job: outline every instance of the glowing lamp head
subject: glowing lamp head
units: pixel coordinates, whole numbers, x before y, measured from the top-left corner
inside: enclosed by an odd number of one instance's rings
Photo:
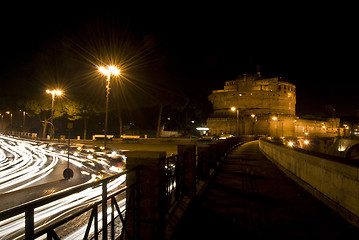
[[[236,108],[235,107],[231,107],[231,111],[236,111]]]
[[[292,147],[293,145],[294,147],[294,143],[291,141],[289,141],[288,144],[288,146]]]
[[[116,66],[110,65],[112,66],[108,66],[108,69],[112,75],[116,76],[120,75],[120,71]]]
[[[98,67],[99,72],[105,75],[109,75],[109,70],[106,68],[102,66],[100,67]]]
[[[120,71],[117,67],[113,65],[110,65],[106,67],[102,66],[99,66],[98,69],[99,72],[107,76],[114,75],[114,76],[118,76],[120,75]]]
[[[61,96],[63,94],[62,90],[54,89],[56,90],[51,90],[47,89],[46,92],[46,93],[51,94],[54,96],[56,95],[57,96]]]
[[[307,145],[309,144],[309,140],[305,139],[307,140],[304,140],[304,144]]]
[[[274,116],[273,115],[272,120],[276,121],[277,119],[278,118]]]

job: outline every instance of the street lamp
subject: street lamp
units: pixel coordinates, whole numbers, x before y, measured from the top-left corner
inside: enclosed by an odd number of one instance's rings
[[[108,116],[108,108],[110,89],[110,82],[111,76],[118,76],[120,75],[120,71],[116,66],[110,65],[105,67],[103,66],[98,66],[98,71],[104,75],[107,76],[106,83],[106,101],[105,118],[105,122],[104,143],[104,147],[106,147],[107,134]]]
[[[52,99],[51,116],[51,134],[53,137],[54,133],[53,117],[54,113],[54,106],[55,96],[60,96],[62,95],[62,91],[57,89],[51,90],[47,89],[46,92],[47,93],[52,95]],[[50,138],[51,140],[51,135]]]
[[[231,111],[235,112],[236,110],[236,137],[240,136],[239,135],[239,109],[235,107],[231,107]]]
[[[277,138],[278,136],[278,128],[277,123],[278,125],[277,120],[279,119],[275,116],[273,116],[272,119],[275,123],[275,134]]]
[[[250,115],[253,120],[253,124],[252,131],[254,135],[257,131],[255,131],[255,125],[258,119],[256,115],[254,114],[252,114]]]
[[[10,128],[12,132],[12,124],[13,116],[12,112],[8,111],[7,110],[6,114],[10,115]]]

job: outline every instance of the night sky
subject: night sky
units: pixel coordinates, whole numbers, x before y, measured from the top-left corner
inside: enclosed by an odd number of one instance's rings
[[[64,86],[70,95],[88,95],[105,94],[98,91],[103,87],[94,83],[99,80],[95,65],[111,61],[124,67],[124,77],[126,81],[119,85],[123,97],[128,104],[134,102],[157,103],[159,93],[166,92],[175,96],[188,92],[197,92],[205,97],[211,90],[222,89],[225,81],[234,79],[245,72],[254,73],[258,64],[262,75],[269,77],[281,76],[297,86],[297,115],[323,113],[325,104],[330,104],[336,109],[338,114],[349,114],[359,107],[356,94],[358,87],[357,72],[357,48],[358,40],[355,16],[352,12],[353,6],[339,5],[305,5],[263,6],[256,4],[249,6],[230,5],[194,6],[189,4],[185,6],[173,4],[172,6],[153,5],[127,7],[118,5],[102,7],[86,5],[86,8],[58,5],[27,8],[8,8],[12,14],[1,15],[1,94],[42,94],[44,89],[55,85]]]

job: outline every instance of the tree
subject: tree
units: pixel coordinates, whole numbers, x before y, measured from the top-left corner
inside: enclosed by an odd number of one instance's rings
[[[43,127],[42,134],[42,138],[45,138],[47,128],[47,124],[51,123],[51,102],[44,98],[38,99],[32,99],[24,101],[22,105],[23,105],[29,116],[38,116],[41,123]],[[54,116],[53,114],[54,119],[61,117],[66,115],[68,120],[73,121],[81,119],[83,117],[85,110],[84,105],[79,102],[73,100],[65,99],[54,104]]]
[[[85,107],[82,103],[71,100],[66,100],[63,106],[65,114],[66,112],[67,118],[68,120],[73,121],[81,119],[83,117],[85,109]]]
[[[33,117],[38,116],[41,123],[43,127],[42,132],[42,138],[45,138],[46,133],[47,125],[49,122],[49,117],[48,111],[51,111],[51,104],[49,101],[45,101],[45,99],[32,99],[28,100],[23,100],[23,105],[27,113],[30,117]],[[54,118],[55,116],[55,110],[54,112]]]

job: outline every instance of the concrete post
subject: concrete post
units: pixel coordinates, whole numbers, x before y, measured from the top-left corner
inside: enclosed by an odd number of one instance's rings
[[[196,188],[196,175],[195,171],[196,167],[196,145],[178,145],[178,154],[186,153],[185,158],[185,188],[186,194],[192,195],[195,192]]]
[[[209,179],[210,175],[209,158],[209,152],[210,150],[208,145],[204,145],[202,146],[198,146],[197,149],[199,157],[198,168],[198,173],[199,177],[201,180],[205,180]]]
[[[128,207],[126,211],[128,233],[131,239],[159,239],[161,240],[165,238],[166,197],[165,199],[166,178],[165,165],[166,152],[138,151],[131,151],[126,153],[127,159],[127,169],[131,170],[139,166],[142,166],[139,173],[139,196],[138,208],[133,207],[131,192],[131,189],[126,191],[126,202]],[[137,181],[135,174],[127,174],[127,186],[129,187]]]

